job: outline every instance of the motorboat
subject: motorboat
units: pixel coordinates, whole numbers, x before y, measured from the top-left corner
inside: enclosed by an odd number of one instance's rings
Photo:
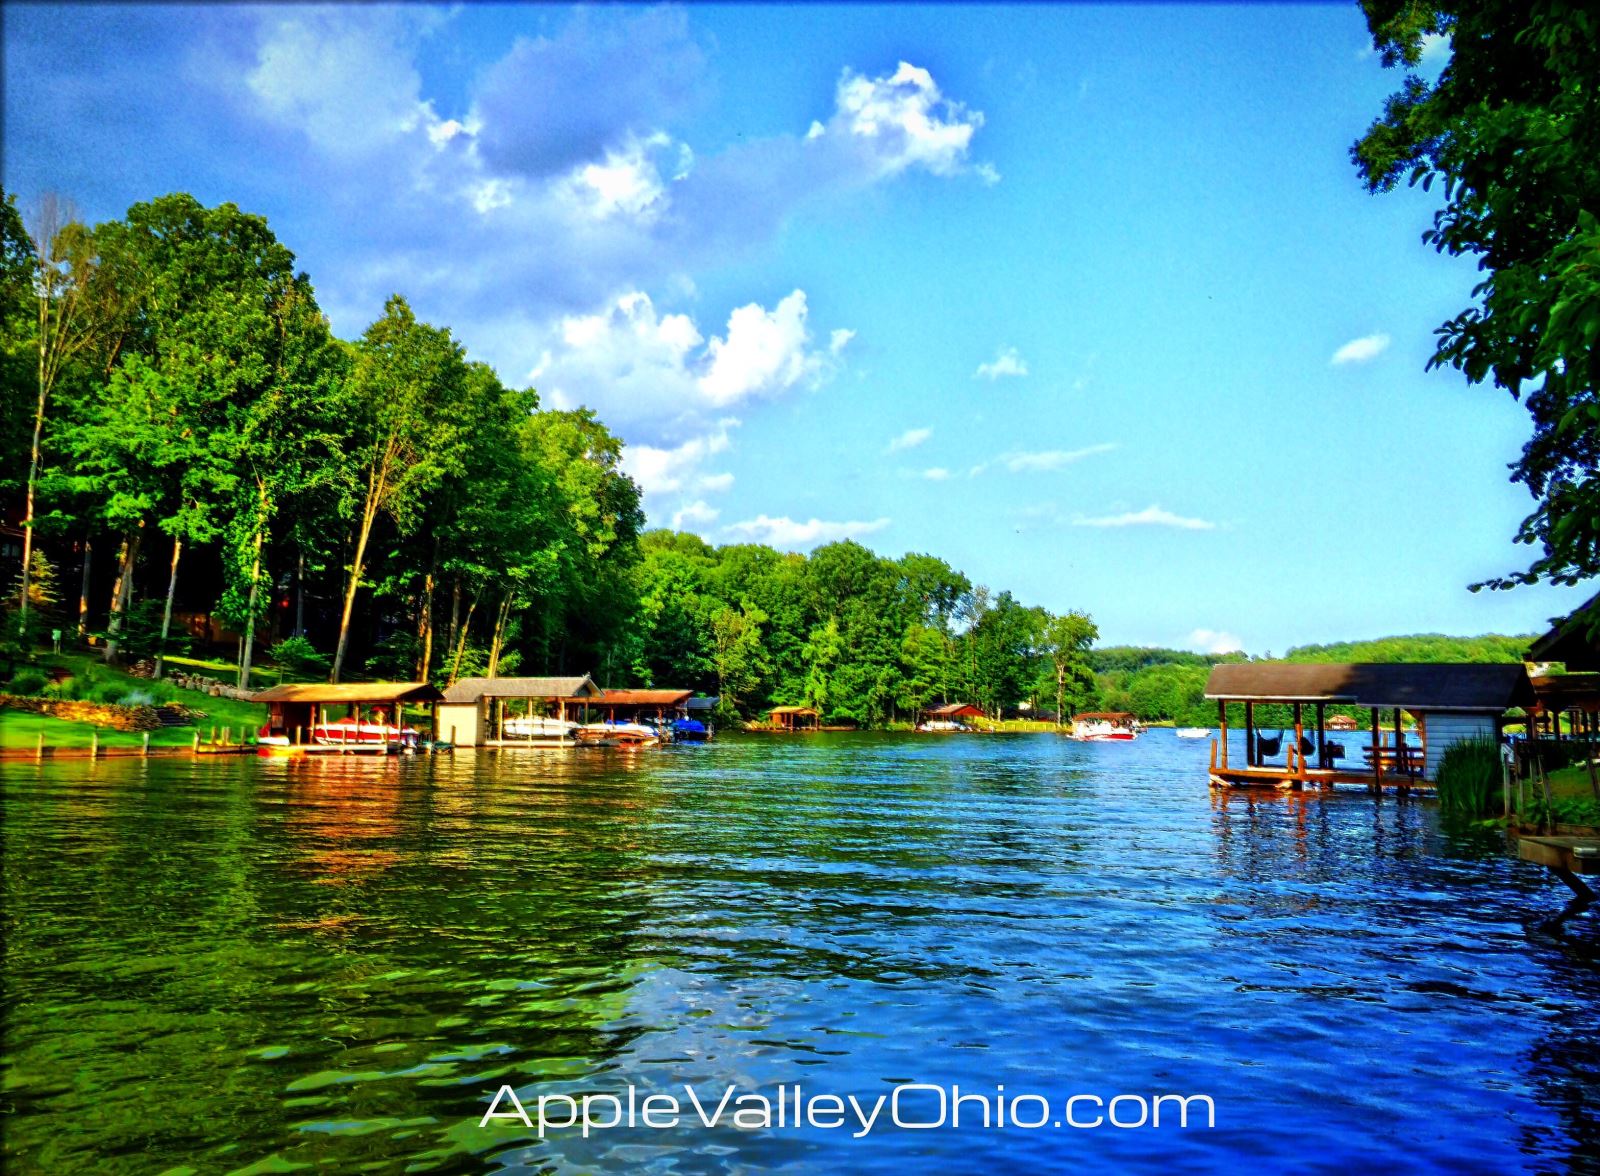
[[[399,727],[384,723],[361,721],[351,715],[340,719],[321,723],[311,727],[310,740],[313,745],[344,747],[393,747],[399,750],[415,750],[420,733],[413,727]]]
[[[525,741],[536,744],[569,743],[573,741],[579,725],[571,721],[552,717],[530,716],[519,716],[504,720],[501,726],[502,739],[508,741]]]
[[[1070,738],[1080,741],[1098,742],[1117,741],[1131,741],[1137,738],[1136,720],[1133,714],[1125,712],[1091,712],[1073,716]]]
[[[651,727],[640,723],[616,721],[580,725],[576,728],[575,737],[580,746],[644,747],[657,745],[662,741],[660,733]]]
[[[1207,728],[1189,727],[1176,728],[1176,736],[1181,739],[1195,740],[1207,738],[1211,735],[1211,730]]]
[[[671,723],[670,728],[674,740],[678,742],[707,742],[711,740],[713,733],[708,725],[696,719],[680,718]]]
[[[952,720],[925,720],[914,729],[919,732],[940,733],[969,732],[974,729],[966,724]]]

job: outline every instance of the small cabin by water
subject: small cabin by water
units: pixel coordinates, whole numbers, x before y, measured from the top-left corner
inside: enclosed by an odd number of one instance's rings
[[[770,710],[771,729],[787,732],[817,731],[820,724],[820,715],[816,709],[803,706],[778,706]]]
[[[1534,692],[1522,664],[1327,664],[1241,663],[1214,666],[1207,683],[1206,697],[1217,701],[1221,736],[1212,742],[1211,779],[1214,786],[1327,787],[1342,783],[1405,787],[1432,783],[1446,749],[1474,736],[1498,739],[1507,710],[1534,704]],[[1365,739],[1329,740],[1326,709],[1333,705],[1366,709],[1371,717]],[[1291,721],[1269,735],[1257,722],[1257,706],[1286,706]],[[1243,704],[1243,760],[1229,744],[1230,704]],[[1380,711],[1392,711],[1390,728],[1380,726]],[[1408,739],[1403,714],[1414,720]]]

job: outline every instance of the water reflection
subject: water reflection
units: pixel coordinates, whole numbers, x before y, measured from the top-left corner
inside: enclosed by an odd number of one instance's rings
[[[982,1169],[1046,1170],[1117,1163],[1137,1170],[1393,1163],[1471,1169],[1572,1166],[1597,1140],[1593,932],[1577,920],[1557,936],[1536,930],[1560,892],[1470,831],[1441,829],[1430,801],[1349,794],[1208,794],[1201,749],[1155,732],[1130,747],[1078,745],[1049,736],[941,739],[871,735],[748,740],[630,755],[514,750],[431,759],[163,760],[17,766],[5,775],[7,1159],[14,1171],[232,1169],[292,1164],[444,1171],[554,1168],[683,1171]],[[588,1140],[476,1125],[492,1090],[506,1082],[525,1094],[696,1086],[773,1091],[781,1084],[873,1096],[907,1080],[1051,1094],[1202,1090],[1219,1100],[1216,1132],[886,1131],[861,1140],[815,1130],[618,1130]]]

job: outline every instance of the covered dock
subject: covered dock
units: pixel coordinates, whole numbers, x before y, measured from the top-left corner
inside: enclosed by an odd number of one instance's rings
[[[290,755],[317,752],[387,752],[387,740],[362,740],[363,726],[404,729],[402,708],[407,704],[429,705],[434,740],[438,739],[439,705],[445,696],[428,682],[377,682],[373,683],[344,683],[282,684],[254,694],[252,701],[268,705],[269,715],[261,747]],[[326,735],[320,743],[313,732],[342,724],[351,725],[358,738],[350,744],[332,743]]]
[[[806,731],[816,731],[820,729],[820,714],[816,709],[804,706],[780,706],[772,708],[770,712],[770,725],[767,729],[791,733]]]
[[[650,719],[658,723],[688,717],[688,704],[694,692],[688,689],[616,689],[606,688],[600,697],[590,704],[592,708],[604,713],[606,721],[622,720],[635,721]]]
[[[1354,784],[1370,788],[1431,786],[1444,751],[1458,742],[1477,737],[1499,738],[1507,710],[1533,705],[1534,691],[1522,664],[1330,664],[1240,663],[1215,666],[1207,682],[1206,697],[1217,701],[1220,735],[1212,741],[1210,775],[1213,786],[1294,788]],[[1327,710],[1334,706],[1367,711],[1365,739],[1330,740]],[[1243,763],[1229,746],[1230,704],[1243,704]],[[1280,706],[1290,720],[1268,736],[1258,722],[1258,706]],[[1409,734],[1402,719],[1406,714],[1414,720]],[[1381,712],[1391,712],[1387,727],[1380,720]]]
[[[567,721],[581,720],[583,708],[599,700],[604,693],[589,675],[562,677],[462,678],[447,688],[438,711],[438,722],[445,737],[459,746],[526,746],[529,739],[504,736],[506,718],[550,718]]]

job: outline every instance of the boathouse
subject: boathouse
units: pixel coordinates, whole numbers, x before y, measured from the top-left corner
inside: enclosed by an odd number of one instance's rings
[[[804,706],[778,706],[770,710],[771,729],[788,732],[815,731],[819,729],[820,715],[816,709]]]
[[[559,719],[576,719],[584,706],[599,700],[605,692],[587,675],[579,677],[540,677],[462,678],[446,689],[438,713],[439,729],[444,737],[458,746],[494,746],[503,742],[502,731],[507,714],[530,717],[540,714]]]
[[[1207,682],[1206,697],[1217,701],[1221,736],[1212,742],[1211,779],[1218,786],[1253,785],[1292,787],[1354,783],[1376,788],[1431,783],[1447,748],[1477,735],[1498,739],[1507,710],[1534,705],[1534,691],[1522,664],[1329,664],[1241,663],[1214,666]],[[1326,710],[1334,705],[1367,710],[1371,719],[1363,736],[1329,740]],[[1269,735],[1258,723],[1257,706],[1281,706],[1290,719]],[[1230,704],[1243,704],[1243,756],[1229,746]],[[1393,712],[1387,728],[1380,724],[1380,711]],[[1408,736],[1401,716],[1410,714],[1414,725]]]
[[[935,721],[958,721],[968,719],[986,719],[985,711],[975,705],[966,703],[949,703],[925,708],[922,713],[924,720]]]
[[[309,743],[312,730],[339,718],[372,719],[396,728],[403,728],[401,709],[404,704],[429,704],[434,724],[434,737],[438,738],[440,703],[445,696],[428,682],[376,682],[372,683],[345,683],[281,684],[255,694],[251,700],[269,706],[268,735],[289,740],[291,747]]]

